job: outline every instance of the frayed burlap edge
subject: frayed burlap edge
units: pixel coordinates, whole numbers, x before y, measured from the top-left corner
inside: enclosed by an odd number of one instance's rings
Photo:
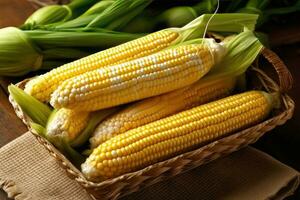
[[[30,200],[30,197],[17,186],[14,181],[10,180],[5,180],[1,178],[0,179],[0,188],[4,190],[7,194],[9,198],[17,200]]]

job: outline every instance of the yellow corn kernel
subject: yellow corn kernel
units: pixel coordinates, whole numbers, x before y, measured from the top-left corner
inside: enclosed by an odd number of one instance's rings
[[[27,83],[24,91],[33,96],[39,100],[43,102],[48,102],[53,91],[64,81],[68,79],[84,73],[90,71],[101,68],[101,67],[113,65],[121,63],[146,56],[159,51],[167,47],[176,40],[180,36],[177,32],[169,30],[162,30],[132,41],[123,44],[94,54],[56,68],[45,74],[37,77]]]
[[[216,43],[212,45],[215,49],[212,50],[208,45],[197,44],[183,45],[168,49],[155,54],[131,61],[117,65],[105,67],[100,69],[85,73],[74,78],[65,80],[52,95],[50,102],[53,107],[58,108],[65,107],[65,108],[90,111],[111,107],[172,91],[186,86],[195,82],[208,72],[215,62],[215,58],[225,51],[220,44]]]
[[[179,113],[131,130],[114,137],[95,148],[85,163],[81,166],[83,174],[90,180],[99,181],[118,176],[126,173],[135,171],[144,167],[194,149],[210,141],[214,140],[232,132],[248,127],[261,121],[268,115],[273,106],[273,96],[267,93],[260,91],[252,91],[232,96],[187,110]]]
[[[92,137],[90,138],[91,148],[94,148],[113,137],[124,132],[157,120],[176,113],[217,99],[228,95],[234,88],[236,79],[233,77],[224,77],[217,80],[204,81],[200,80],[193,84],[184,88],[158,96],[152,97],[127,106],[126,108],[111,116],[98,125],[94,132]]]
[[[62,136],[68,140],[69,141],[71,141],[75,139],[81,132],[86,126],[90,117],[90,116],[89,112],[75,112],[77,111],[62,108],[57,111],[51,116],[49,121],[48,121],[46,129],[46,133],[48,138],[54,138],[58,136]]]

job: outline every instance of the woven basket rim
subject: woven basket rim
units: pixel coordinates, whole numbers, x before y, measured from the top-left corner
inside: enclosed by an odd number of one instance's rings
[[[242,147],[254,142],[264,133],[272,129],[276,126],[284,123],[291,118],[294,110],[294,101],[285,93],[291,88],[293,79],[288,69],[278,56],[274,52],[264,47],[260,53],[270,62],[277,72],[279,79],[279,85],[276,83],[262,71],[256,68],[253,69],[258,75],[268,90],[281,92],[281,98],[283,102],[282,108],[284,108],[282,112],[258,124],[238,132],[229,134],[215,141],[209,143],[199,148],[155,164],[134,172],[128,173],[118,177],[100,182],[94,182],[87,180],[79,170],[62,154],[49,142],[40,136],[29,126],[30,118],[24,113],[22,111],[10,95],[9,99],[14,108],[17,115],[27,126],[30,132],[34,134],[36,138],[49,152],[67,172],[68,175],[75,180],[92,194],[97,196],[97,191],[101,191],[101,188],[106,188],[115,184],[127,182],[137,179],[137,177],[142,177],[142,181],[154,179],[153,183],[157,182],[156,180],[162,180],[167,177],[160,178],[160,174],[164,174],[164,167],[179,161],[186,160],[186,158],[192,157],[201,152],[207,152],[223,144],[227,144],[229,140],[234,144],[231,149],[229,146],[225,153],[221,149],[215,157],[216,158],[229,153]],[[25,84],[30,79],[26,79],[17,84],[17,86],[23,89]],[[159,175],[152,177],[146,174],[152,171],[156,171]],[[115,194],[114,198],[116,198],[123,195],[114,190]],[[198,165],[193,165],[196,167],[206,162],[206,160],[200,160]],[[260,132],[260,135],[251,136],[251,132]],[[181,169],[179,173],[186,171],[185,169]],[[187,170],[193,169],[192,168],[188,168]],[[188,164],[185,163],[184,166]]]

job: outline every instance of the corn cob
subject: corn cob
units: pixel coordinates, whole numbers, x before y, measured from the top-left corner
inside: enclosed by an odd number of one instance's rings
[[[264,119],[270,112],[276,100],[274,95],[271,95],[262,91],[251,91],[235,95],[191,109],[131,130],[116,136],[105,142],[97,147],[81,167],[84,175],[90,180],[99,181],[114,177],[143,168],[144,167],[169,158],[193,149],[208,142],[232,132],[248,127]]]
[[[228,95],[234,88],[236,80],[234,77],[225,77],[218,80],[208,81],[204,81],[200,80],[193,84],[184,88],[165,94],[140,101],[129,106],[105,120],[95,129],[93,136],[90,138],[91,148],[95,148],[102,143],[119,134],[143,125],[163,118],[181,111],[186,110],[204,103],[209,102]]]
[[[26,84],[25,91],[29,94],[35,97],[39,100],[43,102],[49,101],[51,93],[65,80],[95,69],[97,69],[106,66],[113,65],[121,63],[145,56],[159,51],[167,47],[178,38],[179,34],[173,31],[167,30],[163,30],[158,32],[153,33],[146,36],[123,44],[97,53],[64,65],[34,79],[30,81]]]
[[[202,15],[185,26],[181,28],[175,28],[165,29],[115,47],[100,52],[62,66],[34,79],[27,84],[25,88],[25,91],[39,100],[43,102],[49,102],[51,93],[65,80],[86,72],[100,68],[104,66],[113,65],[131,60],[155,53],[172,45],[185,41],[196,38],[203,35],[204,27],[210,19],[212,15]],[[254,30],[257,15],[249,14],[218,14],[210,21],[210,25],[207,30],[209,31],[230,32],[240,32],[245,26],[250,30]]]
[[[83,145],[88,139],[97,125],[108,116],[116,111],[119,108],[113,108],[102,110],[95,112],[83,112],[62,108],[52,113],[47,123],[45,132],[49,140],[55,144],[62,138],[73,147],[77,147]]]
[[[69,141],[71,141],[75,139],[78,135],[86,126],[90,117],[90,113],[88,112],[75,112],[77,111],[62,108],[56,111],[51,115],[46,128],[46,133],[48,138],[53,138],[59,136],[57,135],[62,136],[68,140]]]
[[[91,111],[111,107],[164,93],[181,88],[195,82],[205,75],[220,57],[224,54],[224,50],[223,46],[211,40],[210,45],[202,44],[198,44],[182,45],[148,56],[128,62],[117,65],[105,67],[100,69],[85,73],[74,78],[65,80],[52,95],[50,102],[53,107],[58,108],[64,107],[72,109]]]
[[[112,137],[134,128],[151,122],[175,113],[213,100],[229,93],[233,88],[235,84],[235,78],[244,73],[255,59],[261,50],[262,45],[252,32],[248,31],[245,31],[224,44],[227,46],[228,52],[219,65],[214,67],[207,76],[190,86],[160,96],[147,99],[131,105],[102,122],[95,131],[93,137],[90,139],[91,147],[94,148]]]

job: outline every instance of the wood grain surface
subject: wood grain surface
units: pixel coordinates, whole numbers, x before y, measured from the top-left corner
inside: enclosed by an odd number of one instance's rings
[[[300,161],[295,154],[295,152],[299,152],[300,148],[298,144],[300,144],[300,107],[296,106],[295,114],[293,118],[284,125],[265,135],[255,146],[265,151],[281,161],[299,170],[300,170]],[[300,37],[300,27],[295,25],[282,28],[284,27],[278,27],[269,33],[271,43],[277,47],[274,49],[280,56],[288,66],[294,76],[295,84],[290,94],[295,101],[296,105],[300,104]],[[14,113],[14,112],[7,99],[7,85],[15,79],[0,77],[0,147],[3,146],[25,132],[26,128]],[[25,0],[0,0],[0,27],[13,26],[19,26],[33,11],[33,7]],[[0,200],[8,199],[3,191],[0,190]]]
[[[1,77],[0,82],[1,87],[0,90],[0,148],[6,144],[19,136],[25,132],[27,128],[23,124],[17,117],[14,113],[13,109],[9,103],[7,98],[6,87],[9,81],[9,79]],[[27,0],[0,0],[0,28],[8,26],[17,26],[21,24],[33,11],[33,7],[29,4]],[[0,189],[0,200],[9,200],[9,199],[4,191]]]
[[[0,87],[1,85],[0,92],[0,147],[19,136],[26,131],[26,127],[23,124],[14,113],[14,112],[8,100],[7,95],[7,86],[11,79],[2,77],[0,79]],[[23,23],[24,19],[26,19],[33,11],[33,7],[29,4],[27,0],[0,0],[0,28],[8,26],[18,26]]]

